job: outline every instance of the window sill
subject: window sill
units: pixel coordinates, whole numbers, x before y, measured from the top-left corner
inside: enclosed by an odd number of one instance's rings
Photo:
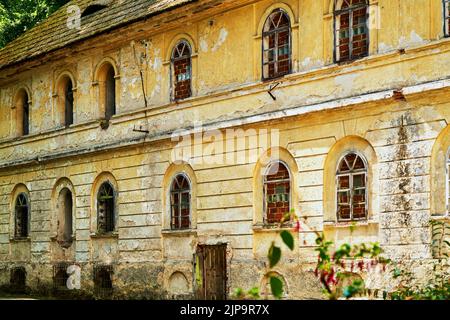
[[[193,236],[197,236],[197,230],[195,229],[174,230],[168,229],[164,229],[166,230],[162,230],[161,233],[163,236],[182,237]]]
[[[23,238],[10,238],[10,242],[17,243],[26,243],[31,242],[31,238],[30,237],[27,237]]]
[[[119,238],[119,234],[117,233],[107,233],[105,234],[93,233],[90,235],[91,239],[117,239]]]
[[[295,224],[291,223],[290,223],[281,227],[277,224],[259,224],[253,225],[253,229],[252,227],[254,233],[265,233],[287,231],[294,231],[295,229]]]
[[[352,226],[356,228],[358,227],[377,226],[379,225],[379,222],[374,220],[367,220],[363,221],[358,221],[352,222],[350,221],[346,222],[326,221],[323,222],[324,229],[339,228],[348,228],[352,227]]]
[[[431,216],[431,220],[439,222],[450,222],[450,215],[446,214],[441,214],[443,215],[433,215]]]

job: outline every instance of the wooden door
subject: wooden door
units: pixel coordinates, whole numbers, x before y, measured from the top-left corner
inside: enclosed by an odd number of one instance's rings
[[[226,245],[202,246],[197,247],[197,264],[199,280],[198,283],[198,299],[205,300],[225,300],[227,295],[226,292],[227,291],[226,252],[227,246]]]

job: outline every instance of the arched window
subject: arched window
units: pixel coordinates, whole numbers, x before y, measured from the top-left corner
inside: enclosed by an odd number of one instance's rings
[[[264,176],[264,201],[265,223],[269,224],[278,223],[281,221],[285,214],[289,213],[291,208],[291,179],[289,171],[286,165],[281,162],[275,162],[268,167]]]
[[[450,36],[450,0],[443,0],[444,10],[444,34],[447,38],[448,37]]]
[[[366,162],[362,157],[355,153],[349,153],[340,161],[337,173],[337,213],[338,221],[351,221],[367,219],[368,208],[367,204],[367,174],[368,174]]]
[[[28,93],[25,89],[21,89],[17,95],[15,103],[15,107],[17,111],[16,116],[17,132],[18,136],[27,136],[30,132],[30,101]]]
[[[191,200],[191,185],[189,181],[185,175],[181,174],[174,178],[172,183],[170,192],[171,196],[171,230],[185,229],[189,229],[191,226],[191,208],[190,204]]]
[[[291,27],[288,14],[283,9],[275,9],[267,19],[264,25],[263,34],[263,79],[269,79],[279,77],[291,73]]]
[[[66,83],[65,84],[64,91],[65,111],[65,126],[68,127],[73,124],[73,109],[74,99],[73,86],[72,81],[68,78]]]
[[[70,247],[72,243],[73,229],[73,197],[72,193],[68,188],[64,188],[60,193],[58,199],[58,241],[62,247]]]
[[[15,237],[19,239],[24,238],[29,238],[30,218],[30,206],[27,194],[21,193],[16,197],[15,208]]]
[[[172,53],[171,59],[172,73],[172,95],[173,100],[179,100],[191,97],[191,79],[192,75],[191,50],[190,46],[188,42],[182,39],[175,47]]]
[[[97,74],[98,78],[99,90],[100,109],[104,114],[105,120],[110,120],[116,113],[116,72],[114,67],[110,61],[102,63],[99,69]]]
[[[369,39],[368,20],[369,16],[367,0],[335,0],[335,8],[334,12],[335,26],[335,58],[336,62],[348,61],[360,58],[368,55]]]
[[[103,234],[110,233],[114,232],[115,228],[115,192],[113,186],[108,182],[104,182],[100,187],[98,194],[97,201],[97,229],[99,234]]]

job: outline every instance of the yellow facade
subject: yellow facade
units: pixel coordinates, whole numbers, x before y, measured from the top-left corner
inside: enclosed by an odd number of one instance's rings
[[[192,295],[195,291],[193,257],[198,245],[227,243],[227,291],[230,295],[236,287],[264,286],[266,252],[274,238],[274,230],[263,225],[261,165],[258,158],[242,163],[202,163],[192,158],[184,164],[170,163],[173,151],[178,142],[170,140],[174,131],[183,129],[192,134],[195,123],[201,123],[204,130],[217,130],[225,135],[226,129],[261,130],[279,130],[278,156],[288,165],[292,175],[291,205],[306,224],[297,235],[295,252],[287,254],[277,271],[286,281],[288,299],[322,297],[313,272],[316,259],[314,231],[321,231],[338,243],[349,241],[380,242],[388,257],[423,266],[432,258],[430,219],[448,219],[447,199],[450,104],[450,40],[444,36],[442,0],[370,0],[369,56],[342,64],[334,62],[334,0],[219,1],[218,5],[195,12],[198,4],[190,4],[94,37],[37,58],[0,69],[0,285],[7,286],[12,266],[25,266],[27,273],[27,285],[35,291],[52,286],[53,264],[66,261],[79,264],[82,271],[82,290],[92,291],[92,269],[95,264],[114,265],[114,289],[118,297],[175,297]],[[338,161],[348,151],[360,152],[368,161],[368,219],[357,224],[354,235],[349,235],[349,223],[336,222],[336,169]],[[267,17],[276,8],[281,8],[289,15],[292,33],[292,73],[270,81],[262,81],[262,30]],[[171,102],[171,56],[173,48],[180,39],[188,40],[192,50],[192,98]],[[191,229],[185,232],[170,232],[170,187],[173,177],[182,172],[190,179],[192,188]],[[96,237],[98,191],[103,181],[110,181],[117,193],[117,232],[109,237]],[[57,232],[57,193],[63,184],[74,194],[74,244],[68,249],[62,249],[54,238]],[[101,69],[105,61],[115,67],[116,112],[107,129],[100,128],[103,113]],[[14,212],[16,197],[22,192],[29,193],[31,206],[30,238],[21,242],[14,239]],[[67,128],[63,125],[60,81],[66,75],[74,84],[74,124]],[[24,89],[28,93],[31,113],[30,136],[18,137],[18,118],[17,93]],[[364,273],[371,288],[389,288],[389,279]],[[204,148],[211,147],[211,140],[200,142]],[[244,149],[250,153],[254,147],[249,142]]]

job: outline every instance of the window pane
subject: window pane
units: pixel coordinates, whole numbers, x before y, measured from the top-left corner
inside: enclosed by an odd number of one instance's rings
[[[338,178],[338,189],[346,189],[350,188],[350,176],[342,176]]]
[[[353,178],[353,187],[356,188],[360,188],[365,187],[365,174],[361,174],[357,175],[354,175]]]
[[[270,15],[266,21],[263,32],[263,78],[272,78],[284,75],[290,73],[290,57],[291,53],[290,44],[290,38],[291,30],[288,16],[284,11],[277,9]]]

